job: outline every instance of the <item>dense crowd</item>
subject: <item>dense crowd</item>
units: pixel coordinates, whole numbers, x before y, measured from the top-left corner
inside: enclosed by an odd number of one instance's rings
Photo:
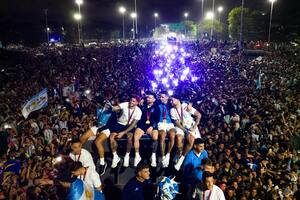
[[[154,42],[127,43],[103,44],[92,47],[81,47],[77,46],[25,48],[14,50],[2,50],[0,64],[5,67],[1,72],[0,111],[1,133],[0,146],[1,186],[0,199],[63,199],[67,197],[71,181],[57,172],[62,169],[72,171],[72,176],[87,182],[110,199],[101,177],[106,172],[107,160],[104,156],[104,142],[108,141],[111,149],[112,169],[120,165],[121,156],[117,154],[119,138],[128,138],[123,167],[129,167],[129,158],[133,156],[137,174],[124,188],[123,199],[129,199],[131,195],[135,195],[132,199],[152,199],[158,197],[153,193],[145,196],[134,192],[135,186],[142,182],[141,187],[149,185],[149,168],[163,167],[181,183],[177,199],[210,199],[223,199],[212,195],[221,194],[228,199],[299,199],[300,178],[299,173],[299,137],[300,123],[299,80],[300,76],[298,64],[289,58],[290,52],[283,50],[273,51],[258,58],[248,55],[240,55],[234,51],[234,45],[227,42],[210,43],[206,42],[190,42],[179,44],[190,52],[190,67],[200,78],[195,82],[179,86],[172,96],[164,91],[153,91],[150,83],[153,53],[159,44]],[[48,107],[31,113],[27,119],[22,116],[21,111],[23,103],[44,88],[48,90]],[[139,154],[140,138],[146,134],[151,135],[152,145],[148,148],[151,153],[149,165],[142,163],[143,157]],[[98,127],[96,112],[97,108],[105,108],[113,112],[105,127]],[[98,154],[92,155],[81,147],[92,136],[96,136],[95,143]],[[65,168],[57,168],[58,157],[64,159]],[[217,192],[207,194],[206,188]]]

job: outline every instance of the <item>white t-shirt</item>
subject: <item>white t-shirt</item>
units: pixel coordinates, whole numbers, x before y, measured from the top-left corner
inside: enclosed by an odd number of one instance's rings
[[[214,185],[213,184],[213,188],[211,193],[211,195],[209,190],[206,190],[204,194],[204,199],[203,196],[203,191],[200,191],[197,187],[194,194],[195,199],[198,200],[225,200],[225,197],[223,192],[218,186]],[[209,199],[209,195],[210,193],[210,197]]]
[[[191,128],[195,123],[194,118],[191,116],[195,114],[196,110],[196,109],[192,107],[188,112],[188,104],[184,103],[182,105],[181,103],[181,108],[175,109],[177,108],[171,108],[170,114],[171,112],[171,117],[173,120],[177,120],[177,121],[181,122],[182,118],[184,123],[185,128]],[[182,114],[183,111],[183,116]]]
[[[82,148],[81,151],[80,155],[76,155],[71,152],[69,155],[72,160],[76,161],[80,161],[82,163],[83,167],[90,167],[88,168],[93,169],[95,170],[96,168],[92,157],[90,153],[86,150]]]
[[[85,182],[85,183],[94,188],[99,188],[101,186],[101,182],[99,174],[96,171],[96,170],[89,168],[87,168],[86,175],[84,176],[85,175],[81,175],[77,178],[79,178]]]
[[[119,105],[121,109],[122,113],[118,120],[118,123],[124,125],[131,124],[133,120],[140,120],[142,115],[142,111],[141,110],[137,105],[134,109],[130,108],[128,112],[129,105],[128,107],[129,102],[125,102],[120,104]],[[130,119],[129,123],[128,124],[129,117]]]

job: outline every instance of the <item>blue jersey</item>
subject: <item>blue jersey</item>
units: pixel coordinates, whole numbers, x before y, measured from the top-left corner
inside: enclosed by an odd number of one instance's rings
[[[183,165],[183,171],[186,182],[191,184],[195,184],[202,179],[202,171],[200,168],[200,167],[202,164],[202,160],[208,158],[208,154],[206,150],[202,151],[199,157],[196,154],[194,150],[191,150],[187,155],[185,158]]]
[[[172,123],[170,112],[170,108],[171,108],[169,104],[165,104],[161,103],[159,105],[160,113],[160,117],[159,122],[163,122],[163,121],[165,117],[166,123]]]

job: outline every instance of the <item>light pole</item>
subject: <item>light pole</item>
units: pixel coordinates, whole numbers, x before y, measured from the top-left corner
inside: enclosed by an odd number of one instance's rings
[[[269,0],[270,3],[271,1],[271,5],[270,18],[269,24],[268,39],[268,44],[270,44],[271,32],[272,21],[273,9],[273,5],[276,0]]]
[[[134,12],[132,13],[130,14],[132,15],[130,15],[133,21],[133,26],[132,30],[133,34],[133,39],[135,39],[135,30],[136,32],[135,28],[135,24],[137,16],[138,15]]]
[[[240,55],[243,47],[243,33],[244,17],[244,0],[242,0],[241,10],[241,14],[240,23],[241,24],[240,27],[240,40],[239,51]]]
[[[187,23],[187,19],[189,15],[189,13],[187,12],[184,13],[185,21],[185,37],[187,34],[187,28],[186,30]]]
[[[159,17],[158,13],[155,12],[154,14],[154,18],[155,22],[154,20],[155,24],[155,29],[157,25],[157,18]]]
[[[201,20],[203,20],[204,14],[204,0],[202,0],[201,5]]]
[[[213,22],[210,22],[213,23],[215,15],[214,12],[210,11],[206,13],[205,19],[207,20],[211,20]],[[211,24],[211,41],[213,38],[213,34],[212,36],[213,32],[213,29],[212,24]]]
[[[49,34],[50,28],[48,26],[48,9],[45,9],[45,16],[46,30],[47,40],[47,44],[49,44]]]
[[[213,36],[214,26],[214,14],[213,15],[212,23],[211,30],[211,40],[213,40]],[[212,11],[214,13],[215,13],[215,0],[213,0]]]
[[[135,30],[136,34],[138,34],[137,21],[137,17],[135,17]],[[134,5],[135,3],[134,7],[135,5],[135,11],[134,12],[136,16],[137,14],[137,0],[134,0]]]
[[[119,11],[122,15],[122,23],[123,29],[122,27],[123,31],[123,40],[125,40],[125,18],[126,8],[122,6],[122,7],[119,8]]]
[[[217,10],[219,14],[219,21],[221,21],[221,13],[223,12],[224,8],[221,6],[220,5],[217,9]]]
[[[83,0],[75,0],[75,2],[78,6],[78,13],[80,17],[78,19],[78,29],[79,39],[79,43],[81,43],[82,37],[82,23],[81,18],[82,20],[81,13],[81,5],[83,4]]]
[[[77,22],[78,28],[78,42],[80,45],[81,40],[80,25],[80,23],[78,22],[80,22],[82,17],[81,14],[77,13],[74,14],[74,18]]]

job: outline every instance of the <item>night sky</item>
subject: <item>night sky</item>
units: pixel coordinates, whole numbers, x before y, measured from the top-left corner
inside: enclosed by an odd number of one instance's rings
[[[48,9],[48,13],[49,27],[53,28],[66,27],[76,27],[76,23],[73,18],[73,14],[77,11],[77,7],[74,2],[76,0],[0,0],[0,18],[1,32],[11,32],[15,30],[30,29],[36,29],[45,26],[45,20],[44,9]],[[196,21],[200,19],[201,13],[201,0],[137,0],[139,17],[138,19],[139,27],[143,29],[152,29],[154,24],[153,13],[158,12],[160,16],[159,23],[178,22],[183,19],[183,12],[188,11],[190,15],[189,19]],[[134,5],[134,0],[126,0],[122,1],[110,0],[84,0],[84,4],[82,5],[83,25],[86,30],[96,27],[100,27],[108,29],[120,29],[122,17],[117,11],[119,6],[122,5],[126,7],[128,11],[133,11]],[[274,23],[284,24],[288,24],[288,16],[298,11],[300,7],[300,0],[278,0],[274,5]],[[270,10],[270,3],[266,0],[245,0],[245,7],[254,8],[266,13],[266,20],[268,20],[268,14]],[[223,15],[224,21],[228,13],[232,8],[240,5],[241,0],[215,0],[215,6],[222,5],[225,9]],[[204,0],[205,4],[205,11],[212,7],[212,0]],[[128,29],[131,22],[129,15],[126,20]]]

